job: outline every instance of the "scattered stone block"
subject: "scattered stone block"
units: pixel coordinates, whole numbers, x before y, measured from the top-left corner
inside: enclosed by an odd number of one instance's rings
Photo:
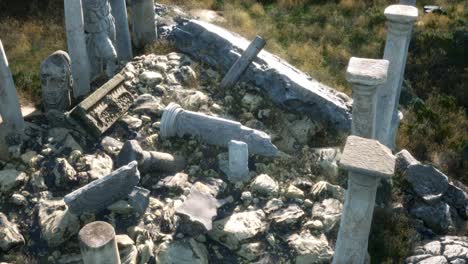
[[[427,202],[431,202],[433,203],[439,201],[447,190],[449,186],[448,177],[434,167],[429,165],[416,164],[414,165],[410,165],[406,170],[404,174],[405,179],[409,182],[416,194]]]
[[[330,246],[325,236],[317,237],[313,236],[307,231],[298,234],[294,234],[288,237],[288,243],[290,247],[294,250],[296,254],[295,261],[296,264],[317,263],[330,263],[333,256],[333,251]]]
[[[65,196],[64,200],[72,214],[80,215],[85,212],[98,212],[104,209],[108,206],[117,201],[126,198],[133,189],[136,184],[138,184],[140,177],[136,162],[132,162],[116,170],[110,174],[100,179],[96,180]]]
[[[41,232],[41,236],[47,243],[51,247],[57,247],[65,242],[73,236],[78,233],[80,226],[80,222],[77,216],[69,212],[63,200],[50,200],[44,199],[39,202],[38,209],[38,219]]]
[[[244,182],[249,180],[249,176],[248,159],[249,159],[248,146],[246,143],[238,141],[232,140],[229,143],[229,172],[228,177],[231,182]]]
[[[16,246],[22,245],[26,244],[24,238],[19,231],[18,227],[7,219],[6,215],[0,212],[0,249],[6,252],[7,252],[11,249]]]
[[[252,191],[261,195],[268,196],[273,196],[278,194],[279,190],[279,188],[278,183],[269,176],[266,174],[261,174],[256,177],[252,183],[251,186]]]
[[[139,215],[143,215],[148,207],[149,203],[149,201],[150,191],[144,188],[138,187],[134,187],[134,188],[130,193],[128,197],[128,202]]]

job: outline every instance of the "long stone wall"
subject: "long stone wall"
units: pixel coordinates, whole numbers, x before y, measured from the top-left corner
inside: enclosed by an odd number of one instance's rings
[[[344,133],[349,133],[351,126],[351,110],[343,96],[338,96],[336,91],[312,78],[273,54],[263,50],[248,68],[241,79],[253,83],[264,91],[271,99],[275,103],[290,110],[306,113],[314,119],[322,123],[331,129]],[[248,46],[250,42],[246,39],[225,29],[212,24],[196,20],[187,20],[179,23],[169,35],[169,39],[174,41],[177,48],[183,52],[187,53],[205,63],[221,70],[227,72]]]

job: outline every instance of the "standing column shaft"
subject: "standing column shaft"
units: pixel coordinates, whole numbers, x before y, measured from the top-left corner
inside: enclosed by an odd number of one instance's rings
[[[340,162],[340,167],[349,171],[348,182],[348,188],[339,230],[333,261],[334,264],[361,264],[365,263],[367,256],[368,237],[370,232],[378,182],[381,177],[389,177],[394,174],[395,158],[387,147],[375,140],[354,136],[349,136],[346,143]]]
[[[119,61],[123,61],[125,62],[129,61],[133,58],[131,42],[126,4],[126,0],[110,0],[112,14],[115,19],[116,29],[116,46],[118,58]]]
[[[71,59],[72,74],[74,79],[73,92],[74,98],[85,96],[90,92],[90,68],[86,44],[84,29],[84,22],[82,4],[82,0],[64,0],[65,22],[67,37],[68,52]]]
[[[364,264],[367,256],[368,243],[368,239],[370,231],[377,189],[379,178],[372,176],[362,175],[350,172],[348,176],[348,188],[346,194],[338,237],[335,247],[335,254],[333,263],[340,264],[344,263]]]
[[[396,146],[392,136],[392,130],[397,130],[398,118],[398,104],[400,96],[407,56],[410,38],[413,24],[416,20],[418,15],[418,9],[412,6],[400,5],[391,5],[385,9],[385,15],[388,20],[388,32],[384,54],[384,59],[390,61],[388,81],[378,89],[378,100],[376,138],[381,142],[392,149]],[[392,119],[395,125],[392,126]]]
[[[116,240],[115,239],[115,230],[111,225],[105,222],[98,221],[85,225],[80,231],[78,235],[80,243],[80,249],[83,261],[84,264],[120,264],[120,258]]]
[[[21,109],[16,90],[13,78],[11,72],[9,68],[8,60],[5,53],[2,43],[0,39],[0,114],[6,127],[8,130],[7,135],[13,133],[21,135],[25,127],[24,120],[22,116]]]
[[[155,16],[155,11],[154,4],[153,0],[132,0],[132,17],[133,39],[135,47],[141,48],[157,40],[157,30]]]
[[[353,96],[352,130],[352,134],[355,135],[368,138],[373,138],[375,137],[377,97],[376,99],[377,87],[386,81],[389,62],[385,60],[363,59],[354,57],[350,59],[346,75],[348,82],[352,84]]]

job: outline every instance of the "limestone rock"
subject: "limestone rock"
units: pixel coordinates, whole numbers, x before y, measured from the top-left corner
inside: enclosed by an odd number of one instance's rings
[[[16,246],[24,244],[25,242],[24,238],[19,231],[17,226],[13,223],[8,220],[5,214],[4,214],[0,212],[0,249],[6,252],[12,248]]]
[[[158,264],[208,264],[208,252],[206,248],[203,244],[199,243],[192,238],[188,239],[171,241],[167,241],[163,243],[159,246],[157,255],[156,259]]]
[[[449,185],[448,181],[448,177],[441,172],[430,165],[425,165],[417,164],[415,165],[410,165],[405,172],[405,178],[411,185],[414,190],[418,196],[422,198],[428,202],[434,202],[439,201],[442,196],[447,190]]]
[[[453,224],[450,212],[450,206],[443,202],[439,202],[433,205],[425,204],[427,203],[417,202],[409,209],[410,214],[424,221],[425,225],[430,228],[437,233],[445,233],[448,231],[449,227],[453,225]]]
[[[325,236],[317,237],[313,236],[307,231],[300,234],[294,234],[288,237],[288,241],[289,247],[293,249],[296,254],[295,263],[298,264],[325,263],[330,263],[333,255],[333,251],[329,245],[327,240]]]
[[[264,254],[267,248],[265,244],[266,243],[258,242],[254,242],[252,243],[242,244],[237,254],[238,255],[248,260],[249,261],[254,261],[256,260]]]
[[[137,129],[141,127],[143,123],[141,119],[135,117],[130,115],[124,115],[121,119],[123,122],[127,124],[130,129]]]
[[[141,76],[139,77],[142,82],[147,84],[148,85],[153,85],[161,83],[164,79],[164,77],[158,72],[150,71],[146,71],[139,75]]]
[[[433,255],[440,255],[441,253],[441,243],[438,241],[434,241],[426,243],[423,247],[426,253]]]
[[[119,251],[121,262],[123,264],[137,264],[138,251],[133,240],[127,235],[116,235],[116,237],[115,237]]]
[[[163,187],[169,189],[170,191],[177,192],[182,192],[187,185],[189,184],[188,181],[188,175],[185,173],[178,173],[172,176],[168,176],[165,178],[159,181],[155,187],[159,188]]]
[[[184,108],[190,110],[194,111],[198,111],[202,106],[207,105],[209,100],[208,96],[204,94],[205,93],[199,91],[195,91],[195,92],[182,99],[181,104]]]
[[[318,170],[318,173],[328,177],[335,178],[338,176],[339,172],[338,162],[341,157],[341,150],[338,148],[313,148],[312,151],[314,158],[314,162]]]
[[[70,165],[66,159],[62,158],[57,158],[55,162],[55,166],[53,170],[53,173],[55,177],[55,185],[58,186],[65,186],[69,183],[73,181],[77,180],[76,175],[77,174],[74,168]]]
[[[41,236],[52,248],[60,245],[79,232],[80,224],[78,217],[69,212],[63,200],[41,200],[39,204],[38,215],[39,223],[41,230]]]
[[[133,112],[137,114],[144,114],[152,116],[157,116],[157,117],[161,116],[164,110],[165,106],[161,103],[161,99],[153,96],[149,94],[142,94],[144,95],[140,95],[136,100],[135,99]]]
[[[264,207],[263,210],[265,213],[269,214],[273,212],[278,210],[283,207],[284,204],[282,200],[281,199],[274,198],[270,200],[269,200]]]
[[[444,250],[443,254],[449,261],[453,260],[457,258],[468,258],[468,247],[465,247],[461,245],[455,244],[448,244],[450,245],[446,245]]]
[[[419,164],[419,161],[414,158],[410,153],[410,152],[405,149],[403,149],[395,155],[396,159],[396,170],[402,173],[411,165],[415,165]]]
[[[113,165],[113,161],[111,157],[104,153],[99,153],[101,154],[89,155],[85,155],[83,158],[85,166],[88,168],[88,174],[90,178],[90,179],[95,180],[103,177],[109,175],[112,171]]]
[[[5,193],[11,190],[19,185],[21,181],[22,181],[26,178],[26,174],[23,172],[18,171],[13,169],[6,169],[8,170],[4,170],[0,171],[0,192]]]
[[[333,185],[325,181],[318,181],[312,188],[312,195],[315,201],[321,201],[324,199],[329,198],[333,198],[338,200],[342,202],[343,204],[345,195],[345,191],[342,187],[337,185]]]
[[[250,111],[254,111],[259,109],[263,101],[263,99],[261,96],[250,93],[246,93],[242,99],[242,106],[246,108]]]
[[[269,176],[266,174],[261,174],[256,177],[252,183],[251,186],[252,191],[261,195],[268,196],[272,195],[276,195],[278,193],[279,189],[278,183]]]
[[[338,227],[343,209],[343,204],[338,200],[332,198],[323,200],[321,203],[315,203],[312,210],[312,215],[313,219],[317,219],[321,220],[323,224],[324,230],[327,233],[332,231]]]
[[[230,249],[235,250],[239,248],[242,242],[264,232],[267,228],[267,224],[265,221],[265,214],[260,210],[252,211],[235,213],[228,217],[214,222],[213,229],[209,234],[212,239],[224,245]]]
[[[303,191],[295,186],[291,184],[292,185],[289,185],[287,189],[285,194],[286,198],[297,199],[303,199],[305,196]]]
[[[272,219],[273,224],[278,228],[286,228],[291,229],[302,220],[305,214],[303,210],[297,205],[296,204],[292,204],[287,207],[279,210],[270,215],[269,219]]]
[[[443,256],[436,256],[428,258],[427,258],[417,263],[420,264],[448,264],[448,263],[447,259]]]

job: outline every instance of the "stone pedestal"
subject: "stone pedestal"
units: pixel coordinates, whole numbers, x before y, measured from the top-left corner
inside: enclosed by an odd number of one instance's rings
[[[100,221],[96,221],[88,224],[81,229],[78,235],[80,243],[80,248],[82,259],[84,264],[119,264],[121,263],[116,241],[114,228],[108,223]]]
[[[155,42],[157,39],[157,32],[155,16],[154,1],[152,0],[131,0],[132,16],[133,40],[135,47],[141,48],[148,44]]]
[[[161,136],[164,138],[175,136],[183,137],[185,135],[191,135],[206,143],[227,147],[231,140],[235,140],[245,142],[248,146],[249,153],[267,156],[276,156],[278,151],[276,147],[271,142],[271,138],[266,133],[243,126],[238,122],[211,116],[195,112],[185,110],[175,103],[170,103],[164,111],[161,121]]]
[[[340,225],[333,261],[334,264],[350,263],[351,264],[361,264],[366,263],[368,243],[368,239],[371,226],[377,188],[380,177],[389,177],[394,174],[395,160],[389,149],[375,140],[363,138],[355,136],[349,136],[346,143],[340,162],[341,167],[349,171],[348,185],[343,212]]]
[[[0,142],[0,159],[8,159],[9,156],[8,151],[8,146],[20,144],[23,136],[25,125],[13,78],[11,73],[6,55],[1,40],[0,41],[0,115],[3,121],[0,128],[3,130],[0,134],[1,137]]]
[[[386,81],[389,62],[384,60],[367,59],[352,57],[347,68],[346,77],[347,81],[352,84],[353,94],[352,132],[353,135],[369,138],[374,138],[375,134],[376,112],[377,102],[376,94],[378,85],[382,84]]]
[[[112,14],[115,19],[116,31],[116,47],[118,59],[120,61],[129,62],[133,57],[131,40],[129,28],[127,11],[126,4],[126,0],[110,0]]]
[[[388,31],[385,49],[383,58],[390,62],[388,78],[387,82],[378,89],[378,99],[376,138],[391,149],[395,149],[395,136],[399,124],[398,107],[406,62],[409,43],[410,41],[413,24],[416,20],[418,16],[418,11],[416,7],[404,5],[391,5],[385,9],[384,13],[388,20]]]
[[[82,4],[82,0],[64,0],[65,24],[67,36],[68,53],[69,53],[71,60],[72,74],[74,82],[73,89],[73,94],[74,98],[77,98],[85,96],[90,92],[90,67],[86,44],[84,29],[84,22]]]

